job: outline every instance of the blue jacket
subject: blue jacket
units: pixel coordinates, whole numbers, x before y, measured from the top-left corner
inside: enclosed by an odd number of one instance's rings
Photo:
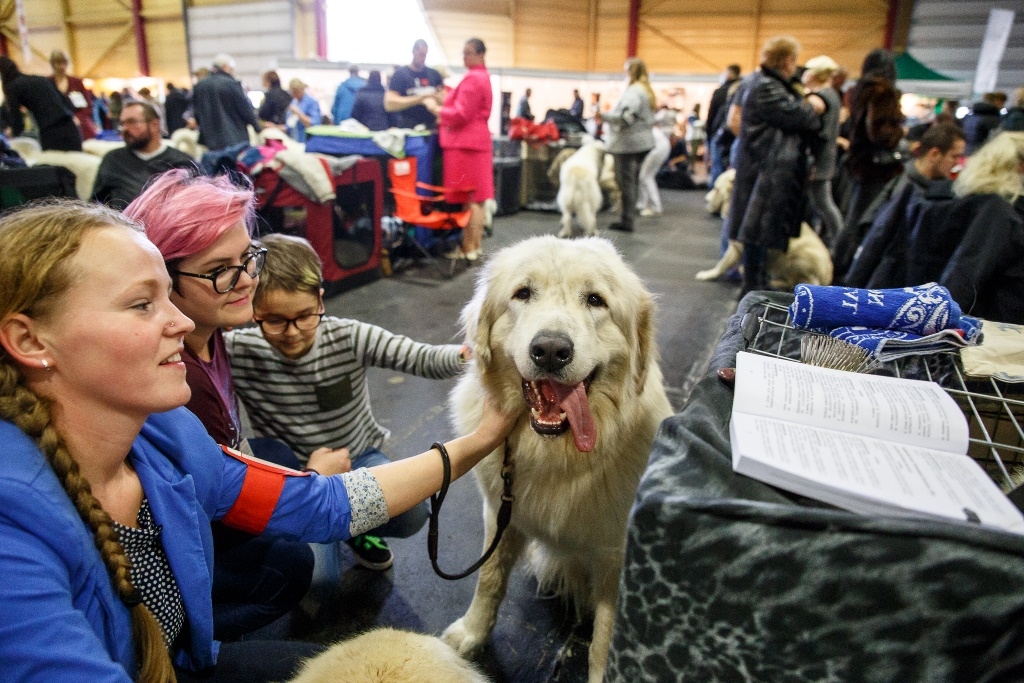
[[[310,127],[320,125],[321,119],[321,115],[319,103],[308,93],[304,93],[300,101],[293,98],[290,104],[296,106],[305,115],[311,119]],[[289,135],[298,142],[305,142],[307,137],[306,132],[307,126],[294,114],[290,112],[287,119]]]
[[[365,86],[367,82],[366,80],[352,75],[338,86],[332,108],[332,117],[334,125],[338,125],[343,121],[351,117],[352,108],[355,100],[356,92]]]
[[[90,531],[84,524],[37,445],[10,423],[0,420],[0,578],[0,671],[5,681],[129,681],[135,678],[136,666],[129,611],[115,593]],[[220,644],[214,640],[211,598],[213,562],[210,522],[230,513],[249,471],[263,469],[223,453],[191,412],[183,408],[150,416],[133,445],[129,459],[138,474],[156,522],[163,526],[163,545],[185,605],[188,641],[172,655],[176,665],[194,670],[210,667],[216,660]],[[265,529],[269,533],[311,543],[349,538],[349,498],[340,477],[297,474],[285,476],[283,489]]]

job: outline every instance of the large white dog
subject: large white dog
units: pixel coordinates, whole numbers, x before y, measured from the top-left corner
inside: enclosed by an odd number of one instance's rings
[[[473,345],[475,359],[450,396],[452,419],[459,433],[467,434],[480,422],[484,395],[492,395],[505,410],[522,410],[524,415],[507,440],[514,472],[512,521],[493,556],[482,566],[475,594],[467,613],[446,630],[442,638],[464,655],[483,645],[493,628],[512,568],[527,549],[541,588],[571,598],[579,610],[594,609],[594,633],[589,652],[589,681],[596,683],[602,679],[611,633],[624,548],[626,520],[659,423],[672,412],[664,391],[654,333],[652,296],[607,240],[591,237],[568,241],[549,236],[529,239],[497,253],[480,274],[474,297],[462,313],[468,341]],[[493,538],[502,489],[503,448],[487,456],[474,470],[485,501],[485,544]]]
[[[599,180],[605,153],[605,145],[599,141],[588,141],[562,164],[559,174],[559,188],[556,200],[562,215],[559,237],[568,237],[572,236],[573,216],[577,219],[586,235],[597,235],[596,216],[602,206],[603,198]]]

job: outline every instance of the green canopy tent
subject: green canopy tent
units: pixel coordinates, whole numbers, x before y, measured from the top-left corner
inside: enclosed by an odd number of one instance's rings
[[[897,87],[905,93],[918,95],[926,97],[951,98],[962,98],[971,96],[972,83],[959,81],[933,70],[913,57],[908,51],[896,56],[895,62],[897,73]]]

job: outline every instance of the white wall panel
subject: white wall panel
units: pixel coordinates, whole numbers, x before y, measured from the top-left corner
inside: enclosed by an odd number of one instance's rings
[[[266,0],[268,1],[194,7],[188,8],[187,14],[190,66],[193,71],[202,66],[209,67],[214,57],[221,52],[229,53],[236,61],[235,76],[245,84],[248,89],[262,89],[260,75],[279,60],[295,58],[295,20],[293,3],[289,0]]]
[[[1024,85],[1024,0],[961,0],[954,2],[946,0],[915,0],[907,44],[908,52],[934,70],[959,80],[973,82],[990,9],[997,8],[1016,11],[1015,20],[1000,67],[997,88],[1009,91]]]

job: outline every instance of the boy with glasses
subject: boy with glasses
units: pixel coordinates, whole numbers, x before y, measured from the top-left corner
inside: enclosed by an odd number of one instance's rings
[[[234,385],[257,435],[282,440],[302,459],[325,449],[349,449],[353,469],[388,463],[389,459],[379,449],[390,433],[374,420],[364,371],[371,365],[434,379],[453,378],[470,354],[468,348],[452,345],[426,345],[360,321],[324,316],[321,261],[307,241],[275,233],[263,239],[267,259],[253,299],[256,328],[237,329],[225,335]],[[377,529],[348,541],[361,565],[381,571],[392,565],[393,555],[380,536],[407,537],[419,530],[428,518],[425,502]]]

